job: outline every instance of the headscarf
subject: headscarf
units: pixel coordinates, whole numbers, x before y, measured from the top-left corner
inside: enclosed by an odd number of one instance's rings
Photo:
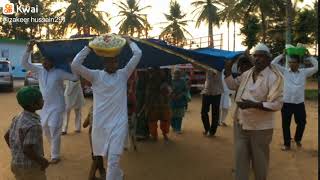
[[[34,87],[30,87],[24,87],[18,90],[16,97],[19,104],[23,107],[31,106],[32,105],[38,101],[40,99],[42,99],[42,95],[39,89]]]

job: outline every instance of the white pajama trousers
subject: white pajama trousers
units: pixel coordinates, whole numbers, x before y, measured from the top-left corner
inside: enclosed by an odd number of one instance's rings
[[[124,176],[123,172],[120,167],[120,154],[111,154],[107,156],[107,165],[108,163],[107,169],[106,180],[123,180],[123,176]]]
[[[56,127],[45,125],[43,128],[44,133],[48,140],[50,144],[51,148],[51,159],[61,158],[60,157],[60,153],[61,135],[61,127]]]
[[[219,122],[221,123],[225,123],[227,115],[228,115],[228,109],[224,108],[220,108],[220,118]]]
[[[75,115],[75,129],[76,131],[80,131],[81,129],[81,119],[82,115],[81,112],[81,108],[76,108],[78,109],[74,109]],[[67,109],[66,112],[66,118],[64,118],[62,129],[62,132],[67,132],[68,128],[69,121],[70,117],[70,114],[72,109]]]

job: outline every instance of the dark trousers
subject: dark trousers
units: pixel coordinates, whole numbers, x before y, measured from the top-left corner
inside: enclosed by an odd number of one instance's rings
[[[306,122],[306,114],[305,107],[304,103],[297,104],[285,103],[284,103],[281,111],[282,117],[282,127],[283,131],[284,145],[286,146],[290,146],[291,138],[290,128],[292,115],[294,115],[294,118],[297,125],[294,139],[296,143],[297,142],[300,142],[302,139],[305,128]]]
[[[215,96],[209,95],[203,95],[202,98],[202,103],[201,116],[205,132],[208,132],[213,135],[215,134],[218,126],[219,118],[220,103],[221,95],[213,95]],[[208,115],[210,108],[211,105],[212,121],[210,126],[209,118],[209,115]]]
[[[90,180],[94,180],[96,177],[95,175],[97,170],[98,170],[101,178],[105,179],[106,173],[104,166],[103,159],[103,157],[101,156],[93,156],[93,153],[92,156],[93,161],[92,161],[89,173],[89,178]]]

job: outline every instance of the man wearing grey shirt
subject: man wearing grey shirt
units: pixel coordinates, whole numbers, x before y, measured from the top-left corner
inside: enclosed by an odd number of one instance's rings
[[[203,134],[206,136],[214,136],[216,132],[218,125],[219,119],[219,115],[220,103],[221,95],[223,92],[223,88],[221,76],[221,72],[215,71],[207,71],[205,85],[203,91],[201,92],[202,96],[202,100],[201,117],[203,124],[205,130]],[[210,109],[210,105],[211,107],[212,119],[210,126],[209,116],[208,114]]]

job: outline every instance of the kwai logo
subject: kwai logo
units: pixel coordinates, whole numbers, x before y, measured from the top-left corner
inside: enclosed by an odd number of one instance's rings
[[[10,15],[14,14],[14,4],[12,3],[6,3],[5,5],[4,3],[3,10],[3,14],[6,15]]]
[[[3,8],[3,14],[6,15],[11,15],[15,13],[21,13],[25,14],[32,13],[37,13],[39,12],[38,5],[34,6],[36,7],[30,6],[15,5],[12,3],[6,3]]]

